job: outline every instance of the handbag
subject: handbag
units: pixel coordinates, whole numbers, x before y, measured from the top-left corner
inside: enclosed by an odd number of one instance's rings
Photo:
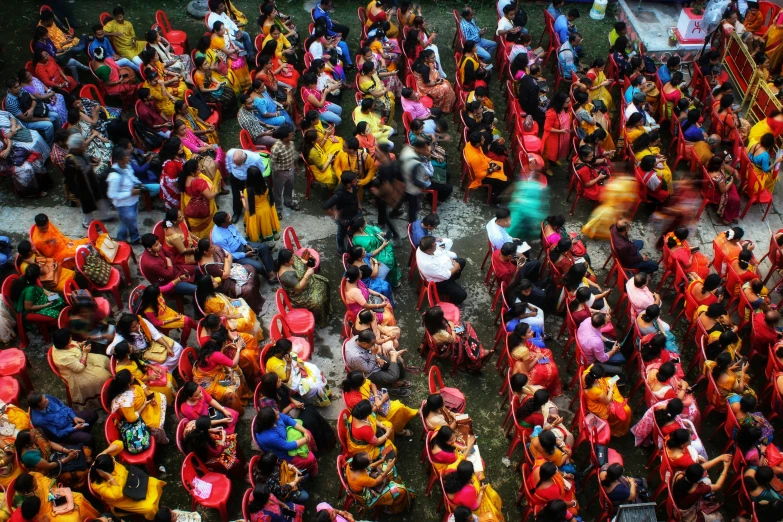
[[[73,307],[80,306],[96,306],[96,303],[94,299],[89,290],[83,289],[76,289],[71,294],[71,302]]]
[[[608,445],[611,438],[611,431],[608,422],[592,413],[590,413],[585,416],[585,422],[588,427],[594,430],[595,434],[595,439],[593,442],[597,445]]]
[[[118,243],[111,239],[108,233],[105,232],[100,234],[95,243],[97,250],[108,263],[112,263],[116,257],[118,250]]]
[[[161,366],[155,364],[151,364],[147,363],[147,375],[152,376],[154,371],[162,376],[158,379],[147,382],[149,386],[158,387],[164,387],[168,385],[167,370]]]
[[[89,252],[82,269],[85,276],[89,281],[97,286],[105,286],[109,281],[111,274],[111,267],[92,246],[88,247]]]
[[[202,219],[208,217],[210,214],[209,204],[206,198],[202,195],[197,195],[199,196],[192,197],[184,209],[184,216],[193,219]]]
[[[135,466],[127,466],[128,476],[122,491],[124,496],[137,501],[145,500],[147,496],[147,488],[149,480],[149,476],[147,473]]]
[[[52,513],[55,515],[62,515],[70,513],[75,509],[73,494],[71,489],[58,484],[58,487],[50,489],[50,493],[53,497],[52,502]]]
[[[148,428],[142,419],[140,418],[132,423],[122,420],[120,422],[119,429],[122,441],[127,451],[132,454],[137,454],[149,449],[151,442],[151,436]]]
[[[60,272],[57,268],[57,263],[53,258],[40,257],[36,257],[36,262],[41,268],[41,274],[39,279],[44,288],[52,290],[57,288],[59,282]]]
[[[625,410],[625,406],[627,401],[620,402],[612,401],[609,407],[610,414],[614,415],[619,421],[624,421],[627,417],[627,413]]]
[[[451,387],[444,387],[439,390],[439,392],[444,401],[444,404],[451,412],[460,414],[464,412],[466,405],[466,400],[464,394],[459,389]]]

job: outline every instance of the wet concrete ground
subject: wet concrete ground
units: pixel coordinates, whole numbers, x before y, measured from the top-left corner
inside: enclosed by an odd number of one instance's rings
[[[332,281],[332,316],[328,327],[317,330],[313,361],[322,369],[336,391],[332,406],[322,412],[327,418],[335,420],[342,406],[338,388],[344,374],[340,353],[340,332],[344,310],[337,287],[343,270],[335,251],[333,223],[319,207],[327,192],[314,186],[310,202],[303,199],[303,174],[297,176],[296,191],[303,210],[297,213],[284,209],[283,226],[294,225],[303,244],[317,249],[323,255],[322,272]],[[462,202],[462,192],[456,190],[451,200],[438,204],[441,223],[438,233],[454,240],[453,250],[469,261],[461,281],[469,293],[462,316],[472,323],[484,345],[491,346],[495,330],[490,295],[483,283],[484,274],[479,268],[486,252],[485,223],[494,216],[494,209],[484,203],[483,190],[471,195],[467,204]],[[498,390],[502,382],[494,368],[494,357],[482,374],[459,373],[452,379],[448,364],[441,367],[446,383],[464,390],[490,482],[503,498],[506,519],[517,519],[522,514],[514,505],[521,476],[501,462],[509,445],[500,427],[505,412],[500,410]],[[8,180],[0,180],[0,231],[16,241],[26,235],[35,214],[42,211],[67,234],[83,237],[79,209],[65,207],[59,189],[53,189],[45,199],[19,200],[12,195]],[[437,486],[430,499],[423,496],[426,477],[419,462],[421,425],[418,418],[411,421],[414,437],[395,440],[400,452],[399,470],[406,483],[420,494],[412,511],[392,518],[402,520],[440,520],[435,510],[440,494]],[[409,363],[423,365],[416,351],[423,334],[420,311],[416,309],[415,277],[413,283],[405,282],[395,294],[397,305],[395,314],[403,331],[402,348],[407,349]],[[6,71],[14,71],[27,59],[25,50],[37,7],[25,0],[19,17],[9,27],[10,17],[0,19],[0,34],[6,35]],[[202,22],[184,18],[183,3],[134,1],[124,4],[129,19],[142,28],[150,26],[155,8],[165,8],[174,26],[189,31],[191,43],[205,29]],[[450,12],[442,7],[461,9],[462,4],[423,3],[425,17],[442,33],[438,40],[445,70],[453,77],[454,67],[449,48],[454,27]],[[162,477],[168,481],[162,504],[186,510],[191,501],[178,482],[182,457],[173,444],[158,456],[168,472]],[[321,476],[306,487],[312,498],[308,505],[309,520],[317,503],[325,500],[337,506],[337,482],[334,470],[336,451],[320,456]],[[36,389],[64,397],[63,387],[45,365],[43,340],[35,334],[27,351],[34,368],[32,376]],[[766,222],[761,222],[761,214],[755,207],[741,223],[762,254],[766,252],[770,231],[781,228],[782,221],[777,209],[782,208],[779,196]],[[590,21],[586,15],[590,4],[574,4],[584,12],[579,24],[580,31],[602,36],[587,39],[586,51],[593,57],[604,56],[610,17],[601,22]],[[647,450],[635,449],[630,435],[610,444],[624,455],[628,475],[646,475]],[[690,241],[711,257],[711,240],[720,229],[713,209],[707,209]],[[571,203],[566,201],[566,173],[558,168],[550,181],[550,213],[567,215]],[[661,255],[650,247],[655,241],[647,227],[651,210],[642,206],[632,226],[631,237],[645,240],[647,253],[656,259]],[[567,387],[573,373],[566,371],[559,341],[550,342],[567,392],[556,401],[567,420],[572,418],[567,409],[574,392]],[[338,2],[335,18],[353,28],[349,43],[354,51],[359,29],[355,14],[356,3]],[[80,0],[73,5],[86,28],[99,13],[112,7],[98,0]],[[609,253],[607,243],[585,240],[601,282],[607,274],[599,269]],[[279,2],[280,9],[292,14],[300,27],[307,27],[310,4]],[[724,442],[723,434],[706,441],[719,417],[715,416],[705,421],[702,434],[710,456],[716,455]],[[568,230],[578,231],[593,209],[590,203],[581,201],[567,223]],[[580,495],[585,521],[596,517],[595,483]],[[229,507],[231,517],[241,517],[240,502],[247,484],[237,476]],[[250,422],[253,412],[249,407],[238,431],[246,458],[251,454]],[[530,18],[529,29],[537,38],[543,25],[542,4],[526,4]],[[416,386],[406,403],[416,408],[427,395],[425,376],[412,376]],[[140,212],[140,231],[148,232],[163,215],[159,202],[153,212]],[[237,144],[238,125],[232,121],[224,123],[220,136],[226,149]],[[455,144],[448,145],[450,182],[458,184],[458,151]],[[477,5],[479,25],[495,25],[494,5]],[[271,290],[265,285],[263,289],[267,302],[261,321],[266,325],[275,313]],[[547,333],[557,334],[563,319],[554,315],[547,318]],[[491,92],[500,116],[505,109],[497,82]],[[398,261],[404,268],[410,252],[408,242],[396,250]],[[255,4],[239,0],[235,4],[254,20]],[[681,347],[688,361],[694,350],[690,340]],[[348,137],[350,122],[342,124],[337,133]],[[219,203],[223,209],[230,207],[230,197],[221,197]],[[378,214],[369,206],[368,221],[374,223]],[[679,340],[684,333],[682,321],[675,330]],[[170,417],[167,430],[173,435],[175,421]],[[217,519],[217,512],[202,512],[210,520]],[[583,447],[577,455],[577,462],[587,458]],[[406,222],[396,221],[397,230],[405,231]],[[761,367],[753,367],[753,376],[763,376]],[[520,449],[511,457],[514,464],[521,458]],[[140,282],[133,266],[134,285]],[[682,167],[677,176],[689,175]],[[672,295],[665,298],[668,310]],[[342,105],[352,110],[352,101]],[[533,252],[538,253],[538,244],[533,244]],[[635,406],[639,395],[629,402]],[[130,286],[122,289],[125,298]]]

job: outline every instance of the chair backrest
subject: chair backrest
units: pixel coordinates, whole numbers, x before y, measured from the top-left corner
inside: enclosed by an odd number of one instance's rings
[[[241,129],[239,134],[240,144],[243,149],[248,150],[255,151],[256,147],[248,131],[244,129]]]
[[[108,23],[113,20],[113,17],[107,12],[102,12],[99,16],[100,23],[105,26]]]
[[[286,292],[282,288],[278,288],[275,294],[275,298],[278,314],[285,318],[288,312],[293,308]]]
[[[108,390],[111,380],[107,380],[103,385],[100,394],[101,405],[107,413],[111,413],[111,402],[108,396]]]
[[[352,337],[347,336],[345,340],[343,341],[341,349],[342,358],[344,366],[345,369],[348,374],[351,370],[347,363],[346,352],[346,346],[348,342]]]
[[[53,350],[55,349],[53,346],[48,349],[47,354],[47,361],[53,373],[62,380],[65,388],[66,396],[67,403],[72,407],[72,400],[69,386],[68,381],[64,378],[59,370],[55,364],[53,358]]]
[[[73,310],[72,306],[65,306],[61,311],[58,317],[57,323],[59,328],[67,328],[69,324],[70,315]]]
[[[445,387],[442,376],[440,370],[437,366],[433,365],[430,369],[428,376],[428,383],[429,393],[432,394],[438,393],[440,389]]]
[[[194,487],[193,484],[195,478],[202,476],[207,472],[206,468],[199,458],[192,452],[185,456],[181,470],[181,477],[182,485],[193,498],[194,502],[199,502],[199,498],[193,494]]]
[[[113,441],[120,440],[120,434],[118,426],[120,421],[120,414],[117,412],[112,412],[107,418],[105,422],[104,428],[104,432],[107,443],[111,443]]]
[[[179,388],[175,397],[174,411],[176,416],[177,420],[181,420],[185,418],[184,417],[180,410],[181,406],[185,400],[184,391],[183,393],[184,386]]]
[[[198,359],[197,353],[195,349],[189,346],[184,348],[178,362],[178,367],[180,375],[185,381],[193,381],[193,366]]]
[[[102,105],[106,105],[102,94],[96,86],[92,84],[85,84],[80,88],[79,96],[83,98],[87,98],[96,101]]]
[[[290,328],[287,322],[284,317],[280,314],[275,314],[271,319],[269,328],[270,330],[270,336],[274,342],[280,339],[285,338],[291,337],[291,333]]]
[[[348,439],[348,435],[347,424],[350,413],[348,409],[344,409],[339,413],[336,425],[337,429],[337,437],[341,447],[341,455],[347,455],[348,447],[347,443]]]
[[[292,226],[289,226],[284,229],[283,234],[283,239],[285,248],[294,251],[298,250],[302,248],[295,230]]]
[[[187,452],[182,448],[184,448],[183,444],[184,440],[184,432],[186,427],[189,420],[183,418],[178,424],[176,430],[176,434],[175,439],[177,448],[184,454],[182,455],[187,455]]]
[[[247,489],[243,495],[242,504],[242,509],[243,517],[246,522],[251,520],[250,514],[248,511],[248,507],[255,485],[252,481],[252,468],[250,468],[249,475],[251,477],[251,481],[252,487]],[[252,457],[252,459],[258,459],[259,457],[257,455]]]
[[[15,309],[15,303],[12,302],[11,297],[11,287],[14,281],[20,278],[20,275],[16,274],[11,274],[3,281],[1,293],[6,305],[7,306],[12,309]]]
[[[137,306],[139,303],[143,292],[147,287],[144,285],[137,285],[130,293],[128,299],[128,306],[131,313],[138,313],[136,310]]]
[[[262,376],[267,373],[266,366],[267,361],[270,356],[269,353],[274,345],[274,343],[267,343],[262,349],[259,355],[259,366],[260,372]]]

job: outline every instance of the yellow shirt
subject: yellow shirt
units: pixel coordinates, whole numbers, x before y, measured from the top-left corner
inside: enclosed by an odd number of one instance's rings
[[[61,51],[70,49],[79,44],[79,38],[74,37],[72,40],[68,41],[67,36],[54,22],[51,27],[47,27],[49,37],[57,49]],[[40,21],[37,26],[44,26]]]
[[[111,37],[112,43],[117,53],[123,57],[131,60],[140,54],[146,48],[146,41],[138,41],[133,26],[130,22],[125,21],[121,24],[114,19],[104,26],[104,31],[108,33],[117,33],[120,35]]]

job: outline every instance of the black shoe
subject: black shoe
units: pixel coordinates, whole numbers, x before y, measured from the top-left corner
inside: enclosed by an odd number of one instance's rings
[[[232,220],[235,225],[241,218],[240,214],[235,214],[232,216]]]
[[[347,71],[351,71],[356,70],[356,68],[355,64],[349,64],[344,66],[344,70]]]

